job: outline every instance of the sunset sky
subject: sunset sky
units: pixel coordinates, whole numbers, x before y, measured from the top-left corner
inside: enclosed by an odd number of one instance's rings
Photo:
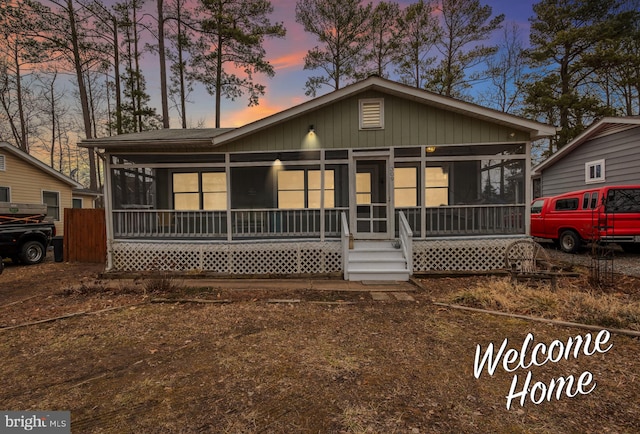
[[[295,0],[271,0],[275,11],[271,17],[272,22],[282,21],[287,30],[287,36],[283,39],[268,40],[265,45],[268,59],[275,68],[276,74],[273,78],[259,76],[259,82],[267,86],[266,95],[261,98],[258,106],[247,107],[247,98],[241,98],[234,102],[224,100],[221,116],[222,127],[237,127],[301,103],[310,99],[304,92],[305,80],[314,72],[303,70],[304,58],[307,51],[317,45],[315,37],[304,32],[303,27],[295,22]],[[490,0],[481,3],[491,5],[494,15],[505,13],[505,22],[517,22],[523,33],[523,43],[528,44],[528,18],[533,15],[532,9],[533,1],[513,0]],[[192,103],[187,108],[188,116],[193,125],[202,120],[206,127],[214,127],[214,99],[202,88],[198,88],[191,96]],[[146,54],[143,70],[148,82],[147,89],[152,98],[152,104],[160,112],[157,59],[150,54]],[[176,112],[171,112],[171,128],[179,128],[179,120]],[[398,1],[402,7],[413,2],[406,0]],[[319,91],[319,95],[331,89],[325,87]],[[155,2],[149,1],[149,6],[155,6]],[[496,37],[498,41],[501,35],[498,31]]]

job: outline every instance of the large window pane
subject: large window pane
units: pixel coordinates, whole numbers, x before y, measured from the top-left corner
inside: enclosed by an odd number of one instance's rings
[[[317,209],[321,207],[321,193],[322,189],[321,176],[322,171],[314,169],[297,169],[293,170],[284,170],[278,172],[278,207],[283,209],[290,208],[306,208]],[[335,206],[335,177],[334,170],[325,170],[324,175],[324,208],[331,208]]]
[[[227,206],[227,195],[226,176],[225,172],[193,172],[191,173],[173,173],[173,180],[174,202],[174,209],[179,210],[225,210]]]
[[[177,193],[180,192],[198,192],[199,190],[198,173],[173,173],[173,191]]]
[[[417,206],[417,167],[396,167],[394,170],[394,202],[396,207],[410,207]]]
[[[444,206],[449,205],[449,167],[445,162],[445,165],[433,166],[425,168],[425,205],[428,207]]]
[[[174,196],[174,209],[179,210],[199,210],[200,208],[199,193],[176,193]]]
[[[366,205],[371,203],[371,173],[362,172],[360,173],[356,173],[356,203],[359,205]]]
[[[226,192],[217,192],[215,193],[203,193],[203,210],[226,210],[227,204],[227,196]]]
[[[226,174],[223,172],[207,172],[202,174],[203,207],[204,210],[225,210],[227,206]]]
[[[278,208],[284,209],[299,208],[305,208],[305,197],[304,193],[305,189],[304,178],[304,170],[287,170],[278,172]]]
[[[55,220],[60,220],[59,205],[59,193],[57,192],[43,191],[42,196],[43,202],[47,207],[47,216],[51,217]]]

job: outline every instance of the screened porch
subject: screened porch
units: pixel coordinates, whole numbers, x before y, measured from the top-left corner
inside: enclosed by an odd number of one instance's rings
[[[364,165],[355,163],[365,158],[355,150],[327,150],[268,153],[233,153],[198,155],[111,155],[108,173],[112,200],[110,209],[113,239],[158,239],[230,241],[272,239],[339,239],[341,232],[341,213],[345,213],[351,228],[388,227],[388,236],[398,238],[399,212],[404,212],[415,238],[526,234],[526,215],[525,172],[527,161],[525,144],[494,145],[393,148],[382,149],[376,160]]]

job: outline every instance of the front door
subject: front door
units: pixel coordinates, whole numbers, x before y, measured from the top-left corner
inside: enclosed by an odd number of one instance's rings
[[[351,191],[356,196],[351,198],[356,207],[354,231],[354,237],[361,239],[389,239],[392,226],[390,220],[391,213],[389,208],[390,204],[388,188],[388,159],[355,159],[355,189]]]

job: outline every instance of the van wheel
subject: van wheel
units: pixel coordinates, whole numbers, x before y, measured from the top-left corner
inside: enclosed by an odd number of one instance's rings
[[[43,244],[37,241],[28,241],[21,246],[20,253],[20,258],[21,262],[27,265],[31,265],[36,264],[42,262],[45,257],[46,253],[45,248]]]
[[[580,245],[580,239],[578,235],[574,231],[570,230],[566,230],[560,234],[559,243],[561,250],[568,253],[575,253],[579,249]]]

